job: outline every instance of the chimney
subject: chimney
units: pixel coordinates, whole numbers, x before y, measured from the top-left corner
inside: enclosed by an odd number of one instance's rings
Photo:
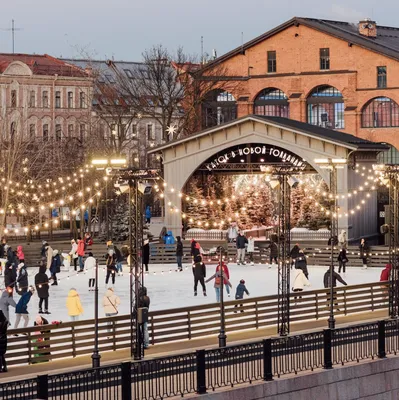
[[[377,26],[375,21],[373,21],[369,18],[364,18],[364,19],[360,21],[358,25],[359,33],[360,34],[367,37],[372,38],[376,38],[377,36]]]

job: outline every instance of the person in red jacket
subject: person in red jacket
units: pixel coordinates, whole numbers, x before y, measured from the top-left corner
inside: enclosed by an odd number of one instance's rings
[[[84,268],[84,264],[83,260],[85,253],[85,244],[84,239],[83,241],[81,237],[78,237],[78,247],[77,251],[79,264],[80,269],[81,270],[77,272],[83,272]]]
[[[380,282],[390,281],[390,275],[392,267],[392,265],[390,264],[386,264],[386,265],[382,272],[381,273],[380,278]],[[389,288],[386,286],[382,286],[383,291],[384,295],[384,298],[387,298],[389,294]]]
[[[222,261],[223,272],[224,282],[225,287],[228,295],[229,298],[230,296],[230,288],[229,281],[230,277],[229,270],[226,264]],[[218,264],[216,268],[215,273],[217,273],[220,269],[220,265]]]

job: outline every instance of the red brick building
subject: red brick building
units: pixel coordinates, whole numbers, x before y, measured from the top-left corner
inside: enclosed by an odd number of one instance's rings
[[[277,115],[347,132],[366,139],[381,142],[387,142],[399,149],[399,28],[381,26],[367,19],[355,24],[345,22],[303,18],[294,18],[207,64],[206,68],[221,64],[226,68],[229,84],[233,88],[230,92],[216,91],[209,93],[208,101],[203,107],[203,127],[209,127],[248,114]]]

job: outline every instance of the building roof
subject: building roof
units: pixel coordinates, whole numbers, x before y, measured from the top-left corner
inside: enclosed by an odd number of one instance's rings
[[[149,150],[150,154],[159,152],[168,148],[208,135],[214,131],[237,125],[244,122],[253,120],[275,126],[282,129],[287,129],[307,136],[316,138],[354,150],[375,151],[384,151],[389,150],[389,146],[379,143],[372,142],[347,133],[321,127],[298,121],[281,117],[274,117],[254,115],[248,115],[232,121],[201,131],[197,133],[181,139],[177,139]]]
[[[309,18],[299,17],[295,17],[280,25],[225,54],[206,65],[205,69],[226,60],[238,54],[242,54],[247,49],[267,39],[292,26],[303,25],[317,30],[359,46],[384,55],[394,59],[399,60],[399,28],[395,27],[390,27],[377,25],[377,38],[367,37],[360,34],[358,30],[358,24],[348,22]]]
[[[33,75],[54,75],[70,77],[86,77],[87,75],[84,70],[74,65],[70,64],[46,54],[42,55],[37,55],[13,53],[0,53],[0,74],[2,74],[8,67],[11,63],[18,61],[27,65],[32,72]]]

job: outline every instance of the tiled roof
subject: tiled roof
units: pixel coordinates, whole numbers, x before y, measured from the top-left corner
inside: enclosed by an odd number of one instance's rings
[[[0,73],[3,73],[12,62],[19,61],[27,65],[31,70],[34,75],[54,75],[72,77],[84,77],[88,75],[82,69],[46,54],[42,55],[18,54],[0,53]]]

